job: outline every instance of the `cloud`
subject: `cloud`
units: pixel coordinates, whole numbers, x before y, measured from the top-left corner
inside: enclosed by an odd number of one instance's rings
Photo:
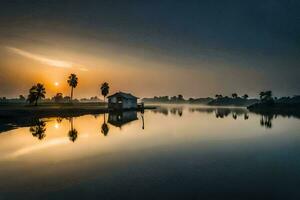
[[[37,61],[50,66],[64,68],[70,68],[75,67],[79,69],[77,70],[84,71],[88,71],[88,69],[81,65],[71,62],[59,60],[47,58],[47,57],[29,52],[18,48],[12,47],[7,46],[6,49],[9,50],[9,51],[24,57]]]

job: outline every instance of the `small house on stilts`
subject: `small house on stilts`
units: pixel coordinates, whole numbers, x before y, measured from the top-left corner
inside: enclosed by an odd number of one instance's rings
[[[138,105],[137,101],[138,97],[136,97],[129,93],[119,92],[116,93],[107,97],[108,99],[108,108],[112,110],[131,110],[138,109],[139,106]]]

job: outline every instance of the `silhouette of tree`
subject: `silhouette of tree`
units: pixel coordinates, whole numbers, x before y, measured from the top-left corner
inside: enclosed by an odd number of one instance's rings
[[[102,83],[101,88],[101,93],[104,97],[104,103],[105,101],[105,97],[108,95],[109,91],[109,84],[107,82],[103,82],[105,83]]]
[[[19,95],[19,99],[22,101],[25,101],[26,99],[23,95]]]
[[[107,123],[106,124],[105,116],[105,112],[104,115],[104,121],[101,127],[101,132],[104,136],[108,136],[107,135],[109,131],[109,127]]]
[[[182,101],[184,100],[183,95],[180,94],[177,96],[177,100]]]
[[[232,96],[233,98],[237,98],[238,96],[238,94],[237,93],[233,93]]]
[[[63,94],[61,93],[57,93],[53,98],[56,103],[64,101],[63,100]]]
[[[274,103],[274,99],[272,97],[272,91],[268,90],[270,91],[263,91],[259,93],[260,99],[262,103],[268,104],[272,104]]]
[[[67,81],[69,85],[71,88],[71,95],[70,99],[72,102],[73,96],[73,89],[76,88],[76,87],[78,83],[78,79],[76,75],[77,74],[70,74],[70,76],[69,76]]]
[[[216,94],[215,96],[217,100],[218,99],[222,98],[224,97],[220,94]]]
[[[244,98],[242,99],[246,99],[244,100],[248,99],[249,95],[248,97],[248,94],[244,94],[242,97]]]
[[[27,101],[29,101],[29,103],[35,103],[35,106],[37,106],[38,100],[44,98],[45,98],[46,91],[45,90],[45,86],[44,88],[43,84],[39,83],[38,84],[31,87],[29,91],[29,95],[28,96]]]
[[[46,124],[45,121],[38,119],[36,119],[34,123],[35,125],[30,127],[30,131],[34,137],[36,137],[40,140],[41,140],[47,135],[45,134],[46,128],[45,129]]]
[[[77,140],[78,135],[78,131],[77,130],[73,128],[73,120],[72,116],[69,120],[71,125],[71,128],[69,132],[68,133],[69,139],[73,142],[75,142],[76,138]]]

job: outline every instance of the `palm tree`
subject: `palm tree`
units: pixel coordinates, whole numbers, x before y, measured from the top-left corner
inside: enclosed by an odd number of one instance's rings
[[[46,93],[44,85],[40,83],[37,83],[37,85],[32,86],[30,90],[29,89],[29,94],[27,100],[30,102],[28,103],[33,103],[34,101],[35,105],[36,106],[37,106],[38,100],[44,98]]]
[[[102,83],[101,88],[101,92],[104,97],[104,103],[105,101],[105,97],[108,95],[109,91],[109,84],[107,82],[103,82],[105,83]]]
[[[78,82],[78,78],[77,78],[76,74],[70,74],[70,76],[69,76],[67,81],[69,85],[71,88],[71,100],[70,98],[71,102],[73,98],[73,89],[77,86]]]

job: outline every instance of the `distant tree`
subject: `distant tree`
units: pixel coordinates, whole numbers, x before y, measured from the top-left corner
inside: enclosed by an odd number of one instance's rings
[[[263,91],[259,93],[260,99],[262,103],[265,103],[270,104],[274,103],[274,99],[272,97],[272,91],[268,90],[269,91]]]
[[[248,94],[244,94],[242,97],[244,98],[242,99],[248,99],[249,95],[248,97]]]
[[[64,98],[63,99],[63,94],[61,93],[57,93],[53,98],[56,103],[61,102],[62,102]]]
[[[192,102],[194,101],[194,98],[188,98],[190,99],[187,101]]]
[[[96,96],[92,97],[89,99],[92,101],[99,101],[99,98]]]
[[[237,98],[238,97],[237,93],[233,93],[232,96],[232,98]]]
[[[31,87],[29,91],[29,94],[27,99],[29,102],[30,103],[34,103],[36,107],[37,106],[38,100],[44,98],[45,98],[46,91],[45,90],[45,86],[44,88],[43,84],[38,83],[38,84]]]
[[[22,101],[25,101],[26,99],[23,95],[19,95],[19,99]]]
[[[69,96],[64,96],[63,99],[64,102],[69,102],[71,99],[71,97]]]
[[[183,101],[184,100],[183,95],[179,94],[177,98],[179,101]]]
[[[222,98],[224,97],[220,94],[216,94],[215,96],[217,100],[218,99]]]
[[[70,100],[72,101],[73,97],[73,89],[76,88],[77,84],[78,86],[78,79],[76,75],[77,74],[70,74],[70,76],[69,76],[67,81],[69,85],[71,88],[71,96]]]
[[[170,99],[170,101],[176,101],[177,99],[177,97],[176,96],[172,96]]]
[[[105,103],[105,98],[109,93],[109,84],[107,82],[103,82],[105,83],[102,83],[101,88],[101,93],[103,97],[104,95],[104,101]]]

